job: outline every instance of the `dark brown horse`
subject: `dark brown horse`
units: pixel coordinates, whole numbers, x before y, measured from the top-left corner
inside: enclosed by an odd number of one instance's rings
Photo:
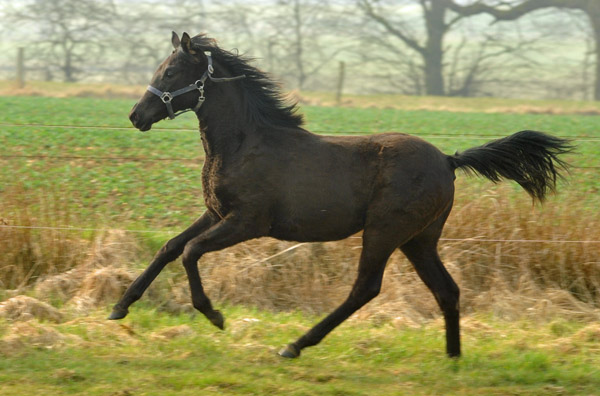
[[[189,281],[193,305],[217,327],[224,329],[224,317],[213,306],[204,292],[198,270],[198,261],[205,253],[222,249],[250,239],[266,236],[293,241],[327,241],[343,239],[362,230],[363,243],[356,282],[346,300],[333,312],[295,342],[288,345],[279,353],[285,357],[298,357],[303,348],[318,344],[328,333],[379,293],[386,262],[396,248],[407,256],[426,285],[430,288],[444,315],[448,356],[460,356],[459,317],[459,289],[444,267],[437,253],[437,244],[453,203],[455,170],[461,168],[484,176],[496,182],[503,178],[515,180],[535,199],[542,201],[547,193],[554,189],[559,170],[567,165],[557,157],[572,148],[567,141],[538,132],[526,130],[449,157],[419,138],[399,133],[354,137],[326,137],[313,134],[302,128],[302,117],[282,101],[277,86],[244,58],[220,49],[214,41],[204,36],[189,37],[185,32],[181,39],[173,32],[172,42],[175,50],[158,68],[146,93],[132,109],[130,118],[134,126],[143,131],[149,130],[153,124],[182,110],[193,109],[198,118],[206,158],[202,174],[203,193],[207,211],[187,229],[164,245],[147,268],[132,284],[114,307],[110,320],[127,316],[129,306],[140,297],[166,264],[181,256]]]

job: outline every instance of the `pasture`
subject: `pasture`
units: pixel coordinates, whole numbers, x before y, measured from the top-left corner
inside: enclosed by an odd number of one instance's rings
[[[514,183],[498,185],[457,172],[457,199],[443,238],[441,256],[462,290],[465,355],[459,362],[443,359],[443,331],[436,304],[401,254],[394,254],[388,265],[382,294],[317,346],[295,362],[281,361],[274,352],[306,329],[347,294],[354,276],[360,244],[359,239],[317,244],[297,244],[261,239],[203,257],[200,266],[207,290],[219,306],[225,304],[226,332],[218,333],[202,318],[189,313],[189,298],[180,264],[171,264],[122,324],[104,322],[103,318],[129,281],[168,237],[181,230],[203,211],[200,175],[203,155],[195,118],[191,115],[159,124],[145,135],[132,129],[126,116],[134,100],[118,99],[27,97],[0,97],[0,224],[16,228],[0,228],[0,298],[26,293],[47,302],[64,312],[59,324],[14,321],[0,318],[1,353],[0,394],[24,394],[36,389],[51,394],[137,395],[142,394],[198,394],[199,389],[217,394],[593,394],[600,386],[600,335],[597,322],[600,317],[600,219],[597,210],[600,200],[600,139],[598,117],[590,104],[546,103],[554,111],[522,112],[537,104],[486,99],[486,108],[476,98],[437,106],[460,111],[388,107],[390,97],[374,98],[363,107],[301,106],[309,130],[324,134],[396,131],[421,136],[449,154],[528,128],[574,139],[578,152],[566,158],[575,168],[543,207],[533,206],[528,196]]]

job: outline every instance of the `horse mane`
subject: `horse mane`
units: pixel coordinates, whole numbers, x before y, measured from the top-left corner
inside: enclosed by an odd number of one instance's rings
[[[268,74],[248,64],[255,59],[221,49],[214,39],[207,37],[203,33],[192,38],[192,46],[202,51],[210,51],[215,61],[224,66],[233,76],[242,75],[246,76],[240,83],[244,85],[246,98],[246,106],[245,113],[250,123],[263,125],[283,127],[301,127],[304,121],[302,115],[297,113],[297,103],[289,103],[284,97],[278,84],[271,79]]]

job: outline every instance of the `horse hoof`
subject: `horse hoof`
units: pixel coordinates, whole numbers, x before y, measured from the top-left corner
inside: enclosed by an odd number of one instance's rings
[[[210,322],[221,330],[224,330],[224,318],[220,311],[216,310],[215,310],[211,316],[209,318]]]
[[[128,315],[128,311],[126,308],[125,310],[117,308],[113,308],[113,309],[111,313],[107,319],[112,320],[118,320],[123,318]]]
[[[282,357],[289,358],[296,358],[300,356],[300,351],[297,347],[292,344],[290,344],[285,347],[279,351],[279,355]]]

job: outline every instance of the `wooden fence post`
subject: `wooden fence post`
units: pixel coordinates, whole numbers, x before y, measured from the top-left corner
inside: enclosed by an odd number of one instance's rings
[[[341,61],[339,63],[339,71],[337,87],[336,94],[336,104],[339,106],[341,103],[343,87],[345,76],[345,62]]]
[[[24,87],[25,85],[25,78],[24,73],[25,75],[24,58],[24,50],[23,46],[18,48],[17,61],[17,74],[16,78],[17,86],[20,89]]]

